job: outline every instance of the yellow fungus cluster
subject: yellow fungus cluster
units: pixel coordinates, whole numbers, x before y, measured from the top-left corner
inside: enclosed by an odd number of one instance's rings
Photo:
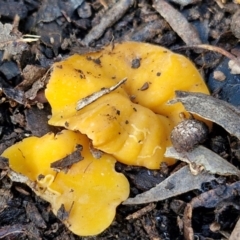
[[[184,109],[180,102],[171,106],[166,103],[173,98],[176,90],[209,93],[204,81],[195,67],[186,57],[174,53],[164,48],[144,43],[126,42],[107,47],[103,51],[81,55],[74,55],[63,61],[55,64],[53,72],[46,90],[46,96],[52,108],[52,116],[48,124],[65,127],[71,130],[77,130],[85,134],[92,140],[94,147],[114,156],[121,162],[126,164],[142,166],[152,169],[158,169],[161,162],[174,163],[174,159],[167,159],[163,157],[166,147],[171,145],[169,136],[173,127],[182,120],[180,116]],[[76,108],[78,101],[104,88],[108,88],[114,85],[126,77],[127,82],[114,91],[100,98],[77,112]]]
[[[171,106],[166,103],[173,98],[176,90],[209,93],[204,81],[192,63],[185,57],[174,53],[164,48],[144,43],[126,42],[107,47],[98,52],[72,56],[65,60],[54,64],[52,73],[45,94],[52,108],[52,114],[49,124],[56,126],[61,126],[67,129],[56,135],[48,134],[40,138],[34,137],[28,138],[6,150],[1,156],[7,157],[13,170],[26,176],[32,181],[37,183],[33,190],[44,199],[50,202],[54,213],[59,216],[59,211],[64,209],[67,213],[65,218],[61,219],[75,234],[83,236],[98,234],[108,227],[114,218],[116,207],[129,196],[129,184],[125,177],[114,170],[115,159],[126,164],[142,166],[152,169],[159,169],[162,161],[172,165],[175,160],[163,158],[166,147],[171,145],[170,140],[170,133],[173,127],[181,121],[180,114],[185,110],[180,103]],[[76,106],[78,102],[115,85],[125,78],[128,78],[126,82],[115,90],[96,99],[79,110]],[[63,169],[54,169],[54,164],[76,152],[79,146],[83,148],[79,153],[79,159]],[[88,147],[91,145],[104,153],[100,159],[95,159]]]
[[[89,139],[84,135],[67,130],[65,130],[55,136],[52,132],[40,138],[36,137],[29,137],[9,148],[2,155],[10,160],[10,166],[13,170],[26,176],[32,181],[36,182],[35,193],[52,204],[53,213],[57,215],[63,205],[67,215],[66,219],[61,219],[70,230],[76,234],[84,236],[87,235],[95,235],[101,232],[109,226],[113,220],[115,215],[116,207],[129,196],[129,184],[124,175],[116,172],[114,168],[116,160],[111,156],[104,153],[100,159],[95,159],[89,151]],[[80,145],[83,151],[79,151],[78,161],[67,169],[58,172],[53,168],[50,167],[52,163],[69,155],[75,151]]]

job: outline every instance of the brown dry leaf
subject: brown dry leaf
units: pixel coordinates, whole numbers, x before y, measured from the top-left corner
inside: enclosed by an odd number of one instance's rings
[[[194,166],[195,169],[203,169],[208,172],[215,174],[226,176],[235,175],[240,177],[240,171],[233,165],[212,151],[202,146],[198,146],[198,147],[189,152],[180,153],[178,152],[172,147],[167,148],[166,152],[165,153],[165,157],[175,158],[185,162]]]
[[[51,70],[51,67],[44,75],[42,78],[40,78],[34,82],[29,90],[25,92],[25,97],[30,100],[34,100],[36,98],[39,91],[39,90],[43,89],[46,84],[49,74]]]
[[[229,240],[239,240],[240,238],[240,217],[237,223],[236,223],[235,227],[230,236]]]
[[[201,41],[198,33],[194,27],[187,20],[180,12],[173,8],[170,4],[163,0],[154,0],[153,2],[153,6],[160,14],[169,24],[172,28],[182,39],[187,45],[200,44],[201,44]]]
[[[32,65],[27,65],[23,70],[22,75],[24,80],[19,84],[16,88],[23,91],[27,90],[34,82],[43,77],[44,74],[46,73],[47,69],[40,66]]]
[[[191,113],[195,114],[203,118],[211,121],[221,126],[228,132],[232,135],[240,139],[240,110],[224,101],[220,100],[208,95],[200,93],[193,93],[181,91],[176,91],[176,99],[170,101],[169,104],[173,104],[179,102],[183,104],[186,110]]]
[[[216,178],[213,175],[206,173],[203,172],[195,176],[192,174],[188,166],[185,166],[178,171],[174,173],[162,182],[155,187],[141,194],[139,194],[134,198],[130,198],[123,202],[124,205],[139,204],[141,204],[153,202],[164,200],[196,189],[200,189],[202,184],[202,183],[211,181],[212,180]]]

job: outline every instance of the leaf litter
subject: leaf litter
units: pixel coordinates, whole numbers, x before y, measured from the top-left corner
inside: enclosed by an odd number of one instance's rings
[[[178,159],[187,163],[188,165],[175,172],[162,182],[144,193],[139,194],[132,198],[127,199],[123,204],[127,205],[148,203],[160,201],[170,198],[195,189],[201,189],[202,184],[216,179],[215,174],[222,176],[234,176],[240,177],[240,172],[234,165],[210,150],[200,145],[192,150],[187,152],[186,151],[180,152],[176,151],[173,147],[167,148],[165,155],[167,157],[172,157]],[[226,102],[204,94],[198,93],[192,93],[180,91],[176,91],[176,99],[170,101],[169,104],[173,104],[179,102],[183,104],[186,110],[203,118],[211,121],[223,127],[230,134],[240,139],[240,113],[239,109],[231,105]],[[183,218],[183,229],[185,240],[194,240],[194,231],[192,227],[192,221],[193,209],[198,207],[213,208],[219,205],[228,206],[227,200],[236,198],[240,193],[240,181],[236,181],[235,183],[229,184],[220,184],[215,188],[205,192],[194,198],[186,205]],[[234,240],[239,239],[240,231],[240,221],[239,219],[229,239]],[[217,231],[223,235],[225,235],[225,231]],[[236,206],[237,210],[240,206]]]

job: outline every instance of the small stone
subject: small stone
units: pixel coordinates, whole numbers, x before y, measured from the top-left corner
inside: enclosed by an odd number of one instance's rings
[[[213,74],[213,78],[219,81],[224,81],[226,79],[226,75],[221,71],[214,71]]]
[[[189,119],[181,122],[176,126],[174,128],[171,133],[171,140],[174,147],[178,152],[187,152],[192,150],[197,146],[205,141],[209,132],[209,130],[206,124],[198,120],[193,119]]]

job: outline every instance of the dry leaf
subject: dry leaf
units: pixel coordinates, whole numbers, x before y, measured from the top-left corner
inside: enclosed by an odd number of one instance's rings
[[[216,178],[212,175],[207,173],[203,173],[203,172],[195,176],[192,174],[188,166],[185,166],[178,171],[173,174],[166,179],[155,187],[141,194],[139,194],[134,198],[130,198],[123,202],[124,205],[137,204],[141,204],[159,201],[167,199],[196,189],[200,189],[202,184],[202,183],[211,181],[212,180]]]
[[[0,21],[0,50],[4,50],[3,60],[7,59],[8,61],[12,56],[16,56],[21,55],[22,52],[28,49],[28,45],[27,42],[31,42],[39,40],[39,36],[33,35],[22,35],[19,31],[14,28],[14,25],[6,23],[7,24],[2,24]]]
[[[194,27],[187,20],[180,12],[173,8],[170,4],[163,0],[154,0],[153,2],[153,6],[156,10],[169,24],[172,28],[182,39],[187,45],[201,44],[201,41],[198,33]]]
[[[167,148],[166,152],[165,153],[165,157],[175,158],[188,163],[189,164],[193,164],[193,162],[197,169],[201,169],[204,168],[204,170],[213,174],[216,174],[226,176],[235,175],[240,177],[240,171],[233,165],[212,151],[202,146],[198,146],[198,147],[189,152],[180,153],[178,152],[172,147]]]
[[[214,122],[223,127],[226,131],[240,139],[240,111],[235,107],[231,105],[226,102],[208,95],[200,93],[193,93],[181,91],[176,91],[176,99],[170,101],[169,104],[173,104],[178,102],[182,103],[187,111],[202,117],[203,118]]]
[[[230,240],[239,240],[240,238],[240,217],[239,219],[235,226],[234,230],[233,230],[229,239]]]
[[[47,69],[40,66],[32,65],[27,65],[23,70],[22,75],[24,80],[16,87],[17,89],[25,91],[26,90],[36,81],[41,78],[42,78],[45,73],[46,73]]]

